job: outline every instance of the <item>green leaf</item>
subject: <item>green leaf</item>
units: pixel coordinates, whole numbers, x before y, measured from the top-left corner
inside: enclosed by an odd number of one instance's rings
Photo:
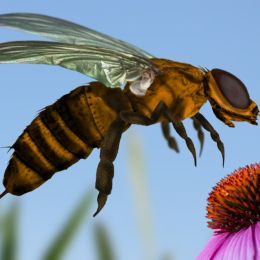
[[[175,258],[172,254],[168,253],[164,255],[163,255],[161,259],[162,260],[174,260]]]
[[[143,148],[136,132],[135,135],[130,137],[127,146],[129,169],[130,170],[129,174],[131,187],[133,191],[134,205],[136,209],[137,223],[139,227],[140,236],[140,240],[143,251],[143,259],[153,259],[157,256],[156,237],[154,229],[154,223],[150,198],[149,189],[149,182],[147,178],[147,172],[145,168],[146,162],[144,156],[145,152],[141,149]]]
[[[63,259],[63,256],[70,243],[74,237],[80,225],[83,221],[85,216],[90,213],[90,207],[93,200],[93,194],[92,192],[88,192],[83,198],[77,206],[68,220],[66,224],[49,248],[43,258],[45,260],[59,260]]]
[[[3,236],[2,246],[1,257],[2,260],[15,260],[17,255],[17,226],[18,212],[18,208],[16,203],[14,203],[6,216],[2,224]]]
[[[101,260],[115,260],[114,252],[111,245],[111,240],[104,226],[105,225],[97,224],[95,228],[95,234],[96,246],[98,254],[98,259]]]

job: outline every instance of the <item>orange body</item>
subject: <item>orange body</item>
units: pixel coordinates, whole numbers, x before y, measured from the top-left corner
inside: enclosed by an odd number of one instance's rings
[[[156,76],[154,81],[144,96],[137,96],[132,93],[129,88],[129,84],[125,87],[125,92],[130,100],[134,110],[139,112],[144,115],[150,117],[155,108],[161,100],[169,107],[175,120],[180,121],[193,116],[199,111],[201,107],[207,100],[204,91],[203,80],[204,82],[205,73],[198,68],[188,64],[170,61],[171,60],[159,59],[153,59],[152,61],[162,72],[160,75]]]
[[[5,172],[4,182],[7,192],[17,195],[21,195],[36,188],[47,180],[52,177],[54,173],[65,169],[69,167],[80,159],[87,158],[93,148],[99,147],[108,128],[122,110],[131,110],[131,106],[121,89],[110,89],[99,83],[95,82],[87,86],[78,87],[70,93],[64,96],[52,105],[45,108],[32,122],[12,146],[15,150]]]
[[[111,89],[97,82],[91,83],[87,86],[78,87],[70,93],[61,98],[52,105],[45,108],[31,123],[13,145],[14,151],[13,155],[5,172],[4,183],[7,192],[17,195],[23,194],[36,188],[47,180],[52,177],[54,173],[65,169],[75,163],[80,159],[87,158],[93,148],[99,147],[110,125],[119,115],[121,111],[134,111],[149,117],[161,100],[169,107],[173,117],[177,122],[193,116],[199,111],[201,107],[207,100],[204,91],[204,85],[205,72],[191,65],[162,59],[153,59],[152,61],[159,69],[161,73],[155,77],[154,81],[148,90],[145,96],[137,96],[132,93],[129,88],[130,83],[122,90],[119,88]],[[157,121],[163,121],[162,117]]]

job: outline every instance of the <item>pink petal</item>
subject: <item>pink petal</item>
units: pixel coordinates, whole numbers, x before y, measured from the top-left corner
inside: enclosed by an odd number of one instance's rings
[[[208,243],[206,247],[197,258],[197,260],[256,260],[260,260],[260,222],[259,222],[247,228],[241,230],[235,233],[224,233],[219,235],[215,235]]]
[[[257,222],[255,226],[255,240],[256,252],[255,259],[260,259],[260,222]]]
[[[196,259],[197,260],[202,260],[211,259],[214,253],[215,252],[220,248],[221,248],[226,239],[229,235],[229,233],[226,233],[228,232],[213,236],[213,238],[211,238],[206,247],[200,254]]]

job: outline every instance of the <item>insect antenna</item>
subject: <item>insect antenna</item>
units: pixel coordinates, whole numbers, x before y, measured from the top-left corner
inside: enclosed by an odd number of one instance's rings
[[[203,150],[204,144],[204,133],[202,129],[201,124],[197,119],[193,117],[192,119],[193,121],[193,127],[196,129],[198,138],[200,143],[200,151],[199,156],[201,156]]]
[[[8,191],[6,190],[0,194],[0,199],[8,193]]]
[[[223,162],[223,166],[224,168],[225,154],[224,149],[224,145],[222,141],[221,142],[220,137],[216,130],[213,127],[203,115],[199,113],[198,112],[195,116],[196,119],[200,122],[204,129],[210,132],[211,137],[217,144],[217,146],[220,152],[221,152]]]
[[[13,150],[13,146],[4,146],[0,147],[2,149],[8,149],[7,154],[12,148]]]
[[[199,66],[198,68],[205,73],[209,72],[209,69],[208,68]]]

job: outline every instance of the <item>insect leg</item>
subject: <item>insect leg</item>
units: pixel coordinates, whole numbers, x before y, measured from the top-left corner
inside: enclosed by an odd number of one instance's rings
[[[169,120],[173,125],[178,134],[185,140],[188,148],[192,154],[194,159],[195,167],[197,162],[196,159],[196,151],[194,145],[192,141],[187,135],[186,131],[182,123],[180,122],[174,122],[170,112],[167,107],[163,101],[160,101],[153,113],[152,112],[151,118],[149,118],[138,113],[134,112],[121,112],[120,117],[127,123],[134,124],[149,125],[154,123],[158,121],[159,117],[162,115],[166,116],[167,120]]]
[[[223,168],[224,166],[225,154],[224,149],[224,145],[222,141],[221,142],[220,137],[216,130],[213,127],[203,115],[199,113],[198,112],[195,116],[196,119],[200,122],[204,129],[210,132],[211,137],[217,144],[217,146],[220,152],[221,152],[223,163]]]
[[[178,134],[184,139],[189,150],[192,153],[194,160],[195,167],[197,165],[196,152],[194,145],[192,141],[187,135],[184,125],[183,126],[182,122],[175,122],[173,119],[169,110],[166,110],[165,113],[165,115],[167,118],[172,124]]]
[[[127,123],[132,124],[138,124],[147,126],[153,124],[157,122],[159,118],[164,112],[166,108],[166,106],[163,101],[160,101],[158,105],[157,105],[155,109],[152,113],[151,118],[148,117],[136,112],[122,111],[120,114],[121,119]]]
[[[192,118],[193,122],[193,125],[197,132],[197,134],[200,144],[200,151],[199,156],[201,156],[204,144],[204,133],[202,129],[201,124],[195,117]]]
[[[93,216],[95,217],[99,213],[106,203],[107,197],[111,192],[112,188],[112,181],[114,174],[114,167],[113,162],[115,159],[118,152],[119,145],[122,133],[125,127],[125,122],[120,119],[116,119],[111,125],[105,136],[103,141],[101,145],[100,156],[100,161],[97,169],[96,182],[96,188],[99,192],[97,200],[98,204],[98,208]]]
[[[170,148],[171,148],[177,152],[179,152],[178,144],[177,143],[175,139],[175,138],[170,135],[170,130],[169,123],[168,121],[164,121],[161,123],[161,127],[162,129],[163,135],[167,141]]]

